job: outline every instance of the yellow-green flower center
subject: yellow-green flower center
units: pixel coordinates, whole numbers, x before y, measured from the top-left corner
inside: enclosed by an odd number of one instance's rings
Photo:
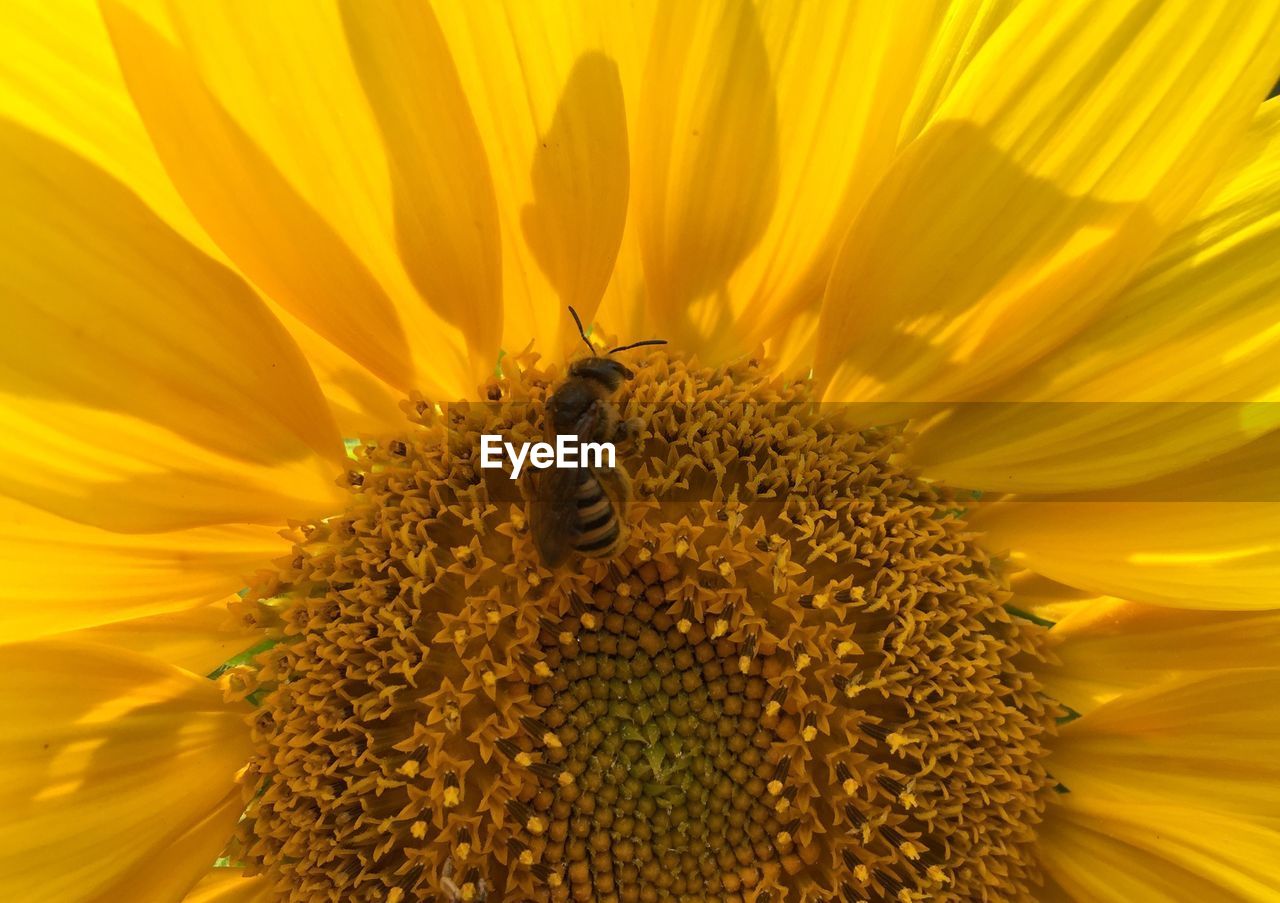
[[[542,437],[542,402],[562,375],[520,356],[485,393],[491,403],[438,408],[417,398],[406,407],[417,426],[399,437],[359,448],[345,514],[304,528],[292,562],[263,580],[246,601],[281,640],[240,680],[258,706],[241,853],[286,899],[417,900],[744,901],[1032,899],[1036,878],[1034,836],[1048,787],[1042,742],[1056,714],[1033,675],[1041,659],[1039,629],[1008,616],[999,568],[975,546],[951,497],[904,470],[905,441],[897,430],[856,428],[842,412],[812,403],[807,382],[782,383],[753,361],[713,370],[660,353],[640,357],[619,401],[646,431],[619,459],[636,480],[627,541],[616,557],[546,570],[536,552],[519,483],[477,465],[481,433],[526,440]]]

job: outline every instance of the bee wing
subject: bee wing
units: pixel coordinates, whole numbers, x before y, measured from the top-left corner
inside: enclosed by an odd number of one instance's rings
[[[563,561],[574,548],[573,541],[578,528],[576,494],[581,471],[575,468],[554,468],[537,473],[534,478],[531,511],[532,530],[539,553],[547,567],[555,567]]]

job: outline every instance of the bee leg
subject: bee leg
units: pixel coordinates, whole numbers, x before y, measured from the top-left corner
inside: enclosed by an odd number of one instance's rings
[[[460,903],[462,896],[461,888],[453,881],[454,869],[452,859],[446,861],[440,873],[439,884],[442,890],[449,895],[449,899],[450,903]]]
[[[618,424],[615,433],[615,443],[631,442],[638,437],[643,427],[643,421],[637,417],[625,420],[621,420]]]

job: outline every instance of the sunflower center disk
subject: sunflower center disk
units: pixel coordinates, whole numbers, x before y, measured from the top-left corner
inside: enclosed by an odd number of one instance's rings
[[[551,677],[538,685],[532,697],[545,708],[532,734],[545,729],[555,738],[544,751],[546,781],[528,805],[547,825],[543,862],[563,867],[573,898],[594,899],[614,894],[625,900],[718,896],[758,887],[767,871],[776,875],[780,859],[795,856],[792,801],[796,788],[787,786],[788,763],[769,761],[768,752],[780,747],[781,705],[768,702],[766,672],[775,678],[784,668],[781,662],[745,655],[743,645],[723,637],[713,640],[702,626],[663,611],[667,589],[659,568],[651,562],[597,595],[597,609],[558,623],[547,632],[555,641],[543,647]]]
[[[417,398],[405,406],[417,426],[399,438],[360,448],[344,515],[302,528],[291,564],[263,579],[241,605],[281,642],[234,678],[238,694],[259,705],[252,722],[257,750],[245,783],[249,806],[236,851],[251,869],[267,873],[281,898],[386,901],[611,901],[1031,900],[1037,879],[1034,832],[1049,789],[1042,745],[1057,712],[1038,690],[1043,632],[1007,615],[999,569],[972,542],[953,498],[903,471],[904,441],[896,431],[859,429],[848,412],[812,404],[807,383],[776,381],[753,362],[712,370],[660,353],[641,358],[618,401],[646,430],[620,457],[637,486],[622,550],[609,560],[574,560],[554,573],[541,566],[517,484],[476,464],[483,433],[530,441],[542,438],[542,402],[563,375],[527,355],[505,360],[505,377],[484,390],[492,404],[438,408]]]

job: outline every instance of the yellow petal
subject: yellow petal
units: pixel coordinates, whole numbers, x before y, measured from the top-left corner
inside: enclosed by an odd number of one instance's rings
[[[1092,592],[1156,604],[1209,609],[1269,609],[1277,606],[1274,590],[1280,575],[1280,431],[1197,467],[1132,487],[1049,500],[1000,502],[975,511],[969,519],[976,529],[987,532],[982,542],[992,550],[1009,551],[1014,561],[1052,579]]]
[[[380,170],[352,164],[349,156],[373,153],[353,117],[349,155],[335,161],[316,153],[304,164],[297,153],[304,145],[313,151],[329,149],[342,115],[365,110],[353,80],[331,79],[339,93],[331,97],[308,77],[312,66],[346,59],[337,14],[309,10],[304,14],[283,5],[235,7],[273,17],[258,30],[251,16],[243,32],[234,29],[235,17],[224,20],[221,6],[198,5],[189,20],[176,9],[171,26],[176,40],[213,41],[213,48],[179,46],[132,10],[113,0],[103,4],[103,12],[125,79],[169,175],[210,236],[245,275],[285,309],[391,386],[404,391],[420,382],[408,336],[422,305],[393,299],[395,268],[383,273],[390,285],[381,282],[312,200],[290,180],[296,173],[326,172],[328,196],[342,197],[344,183],[334,184],[335,177],[357,181],[379,177]],[[196,64],[203,54],[215,54],[213,65],[228,81],[223,94],[271,101],[254,113],[278,116],[276,128],[291,128],[293,154],[274,160],[209,88]],[[431,337],[436,349],[433,389],[443,382],[458,383],[457,373],[448,370],[454,356],[453,332],[445,327]],[[216,56],[233,48],[271,49],[270,65],[256,68],[253,54],[239,64]],[[328,118],[318,126],[306,117],[319,110]],[[297,81],[273,94],[277,81],[291,77]],[[347,198],[354,204],[366,195],[356,192]],[[312,130],[320,129],[321,137],[313,142]],[[280,16],[290,24],[286,35]]]
[[[769,356],[783,373],[807,372],[812,365],[822,297],[835,254],[850,224],[901,148],[917,136],[976,55],[1014,7],[1012,0],[960,0],[942,5],[862,2],[841,4],[775,3],[762,7],[762,27],[770,53],[778,97],[780,179],[783,185],[769,230],[730,283],[735,310],[743,313],[744,348],[764,338]]]
[[[138,899],[110,895],[114,887],[138,887],[139,873],[164,868],[169,886],[193,886],[204,874],[234,825],[238,811],[229,801],[235,773],[245,762],[251,747],[243,713],[224,704],[215,683],[133,653],[87,644],[40,641],[0,647],[0,672],[6,676],[6,692],[0,695],[0,716],[5,726],[0,747],[6,767],[0,771],[0,791],[6,816],[0,824],[0,844],[6,852],[6,866],[0,873],[0,899],[17,900]]]
[[[911,107],[901,130],[900,143],[905,144],[915,139],[929,124],[988,40],[994,35],[1017,5],[1017,0],[958,0],[947,4],[928,54],[915,81]]]
[[[394,195],[396,241],[404,264],[427,303],[462,329],[478,363],[497,361],[502,323],[502,263],[494,196],[483,148],[435,17],[425,5],[402,2],[384,6],[344,3],[341,9],[353,59],[386,144]],[[423,94],[423,85],[431,85],[431,95]]]
[[[954,401],[998,383],[1059,344],[1092,319],[1167,234],[1180,223],[1227,159],[1280,67],[1280,29],[1274,4],[1074,4],[1030,2],[1015,8],[966,68],[919,137],[897,159],[847,234],[828,286],[819,333],[816,372],[832,400]]]
[[[0,587],[0,635],[6,643],[120,622],[117,640],[141,650],[148,637],[163,657],[199,673],[208,672],[174,657],[185,647],[179,633],[184,625],[208,630],[214,627],[214,608],[208,605],[243,587],[245,577],[289,552],[289,545],[274,527],[229,525],[153,534],[121,534],[64,520],[32,507],[0,497],[0,571],[6,576]]]
[[[849,222],[888,165],[898,142],[898,131],[942,16],[932,5],[766,3],[759,5],[721,3],[660,5],[636,115],[634,211],[657,331],[712,358],[750,350],[768,338],[782,345],[781,331],[811,332],[831,259]]]
[[[1051,580],[1031,570],[1022,570],[1010,576],[1010,587],[1014,594],[1009,604],[1015,608],[1051,622],[1059,622],[1076,612],[1089,607],[1108,597],[1100,597],[1095,594]]]
[[[988,533],[983,543],[992,549],[1010,549],[1014,560],[1061,581],[1098,593],[1187,608],[1226,609],[1269,608],[1277,605],[1273,588],[1280,577],[1280,538],[1276,503],[1112,503],[1028,502],[1005,505],[974,524]]]
[[[1280,612],[1249,612],[1190,611],[1104,598],[1083,606],[1059,621],[1050,632],[1060,664],[1045,669],[1041,676],[1049,693],[1076,711],[1086,713],[1129,690],[1146,687],[1178,675],[1233,669],[1267,667],[1280,660]]]
[[[338,4],[233,2],[210,4],[194,0],[178,0],[168,6],[177,41],[219,104],[382,287],[405,334],[416,387],[450,399],[472,394],[479,378],[491,374],[497,349],[485,347],[486,335],[470,328],[495,329],[501,313],[482,290],[499,276],[481,254],[489,233],[469,201],[483,187],[483,173],[456,169],[458,136],[439,132],[425,154],[409,161],[396,154],[370,105],[356,65],[359,46]],[[453,182],[448,204],[435,209],[426,235],[415,232],[412,216],[429,211],[411,209],[402,189],[421,182],[428,171]],[[409,275],[415,264],[452,267],[445,273],[426,275],[438,285],[448,285],[446,276],[459,278],[467,296],[420,295]],[[424,61],[398,59],[400,81],[418,84],[407,65],[430,69],[434,105],[447,106],[437,67],[449,65],[446,57]],[[389,27],[395,10],[385,5],[381,8]],[[484,241],[467,242],[466,235],[478,234]],[[453,259],[446,248],[465,254]]]
[[[1047,875],[1077,903],[1135,903],[1139,901],[1189,901],[1204,903],[1274,903],[1280,875],[1275,863],[1280,861],[1280,837],[1274,829],[1214,812],[1181,807],[1117,806],[1085,802],[1067,793],[1049,807],[1037,838]]]
[[[1280,739],[1280,671],[1273,668],[1197,675],[1121,696],[1062,728],[1049,761],[1050,771],[1070,791],[1057,797],[1047,813],[1040,840],[1050,875],[1079,900],[1118,901],[1145,899],[1273,901],[1280,882],[1280,823],[1274,818],[1280,804],[1280,767],[1274,754]]]
[[[653,28],[636,117],[634,173],[637,235],[651,304],[665,338],[703,354],[722,355],[712,342],[732,337],[733,316],[726,299],[726,282],[765,233],[777,201],[779,186],[777,99],[758,10],[748,3],[668,4],[660,4]]]
[[[1034,900],[1038,903],[1089,903],[1089,901],[1077,900],[1064,890],[1060,884],[1050,876],[1041,875],[1042,885],[1034,890]]]
[[[169,179],[126,87],[97,4],[91,0],[70,0],[53,6],[40,0],[16,0],[5,5],[5,27],[0,33],[0,114],[76,152],[125,184],[141,198],[145,205],[199,248],[224,263],[222,252],[205,234]],[[332,406],[343,435],[369,434],[403,422],[387,386],[348,356],[275,305],[273,309],[301,346]],[[347,197],[346,190],[326,196]]]
[[[0,179],[8,203],[3,228],[3,286],[12,317],[0,340],[5,372],[2,388],[146,415],[214,448],[252,460],[267,461],[307,450],[334,455],[336,433],[305,362],[292,341],[243,281],[189,245],[145,207],[127,188],[73,153],[16,124],[0,124]]]
[[[380,437],[405,428],[406,418],[399,406],[406,394],[393,388],[349,355],[270,299],[266,299],[274,315],[296,340],[314,374],[343,438]],[[436,397],[455,399],[467,397],[475,390],[465,388],[459,375],[451,378],[455,384],[434,379],[423,383],[424,391],[433,387],[442,394]],[[442,370],[436,373],[441,379]]]
[[[249,628],[232,619],[227,609],[226,599],[217,602],[190,609],[113,622],[67,634],[65,639],[97,643],[130,650],[172,664],[199,675],[209,675],[226,662],[263,640],[263,631]]]
[[[960,485],[1010,492],[1071,491],[1136,482],[1194,463],[1227,450],[1278,424],[1277,406],[1243,404],[1280,397],[1280,371],[1275,366],[1280,337],[1280,103],[1267,103],[1218,188],[1188,223],[1172,235],[1138,276],[1087,329],[1013,381],[987,396],[1022,404],[958,406],[942,424],[929,429],[913,449],[913,458],[929,475]]]
[[[279,526],[288,518],[326,517],[341,509],[345,497],[333,477],[338,468],[330,460],[312,456],[263,464],[213,451],[155,423],[136,417],[77,404],[0,393],[0,453],[10,465],[0,476],[0,492],[67,519],[113,531],[147,533],[238,522]]]
[[[226,846],[245,807],[242,790],[239,786],[233,786],[214,810],[168,843],[152,852],[147,861],[130,870],[91,899],[96,903],[115,903],[122,900],[131,903],[171,903],[176,900],[189,899],[188,891],[198,891],[196,863],[207,863],[220,855]],[[222,899],[237,899],[233,896]]]
[[[68,151],[10,122],[0,124],[0,188],[9,203],[0,228],[0,288],[11,310],[8,328],[0,332],[0,402],[5,422],[0,441],[12,454],[0,480],[0,490],[73,519],[131,529],[163,528],[179,523],[208,523],[203,514],[183,515],[183,507],[217,509],[221,521],[252,520],[272,514],[275,521],[333,500],[332,474],[343,453],[333,420],[295,343],[243,282],[182,239],[117,182]],[[109,509],[105,502],[127,497],[136,484],[140,493],[129,511]],[[215,483],[220,497],[189,499]]]
[[[439,25],[416,35],[357,2],[349,5],[373,23],[383,40],[401,47],[384,58],[382,80],[404,96],[396,105],[403,110],[399,131],[412,130],[392,146],[407,162],[438,151],[434,120],[443,114],[419,100],[394,66],[399,59],[418,59],[417,65],[439,66],[443,39],[457,69],[448,69],[444,91],[466,94],[460,108],[472,110],[457,145],[477,139],[488,155],[496,214],[501,227],[503,346],[511,351],[536,340],[538,349],[558,354],[577,335],[564,307],[572,304],[590,321],[609,280],[621,241],[628,203],[629,164],[621,66],[628,66],[627,45],[639,38],[630,28],[634,12],[621,6],[578,2],[561,6],[553,17],[535,4],[436,4]],[[429,201],[428,192],[418,191],[418,201]],[[410,36],[417,36],[419,47],[406,43]],[[432,204],[420,216],[426,222]]]
[[[268,903],[273,898],[268,883],[263,876],[246,877],[241,868],[213,868],[183,900],[183,903]]]
[[[1208,809],[1267,819],[1280,812],[1280,761],[1274,756],[1280,740],[1280,670],[1265,667],[1188,674],[1121,695],[1062,727],[1053,747],[1050,768],[1055,778],[1082,799]],[[1263,659],[1261,650],[1241,651],[1241,666]],[[1235,637],[1241,647],[1253,646],[1253,637],[1244,631]],[[1142,650],[1135,650],[1141,667]]]
[[[208,242],[166,175],[122,78],[95,0],[66,0],[55,5],[39,0],[13,0],[5,4],[5,18],[0,34],[0,114],[66,147],[121,181],[141,197],[146,205],[192,242]],[[199,244],[207,252],[213,246]]]

